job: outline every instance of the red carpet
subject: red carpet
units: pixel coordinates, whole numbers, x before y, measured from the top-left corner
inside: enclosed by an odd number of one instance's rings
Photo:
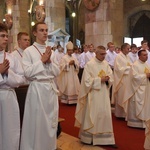
[[[124,120],[120,120],[113,116],[113,121],[114,131],[116,143],[118,147],[118,149],[116,150],[144,150],[143,146],[144,142],[145,135],[144,134],[144,130],[140,129],[138,129],[127,127],[126,123]],[[74,126],[75,119],[74,117],[76,105],[71,105],[61,104],[60,102],[60,109],[59,115],[60,117],[65,119],[65,121],[61,123],[62,131],[73,136],[78,137],[79,129],[75,127]],[[104,149],[111,150],[115,150],[107,146],[103,146]]]

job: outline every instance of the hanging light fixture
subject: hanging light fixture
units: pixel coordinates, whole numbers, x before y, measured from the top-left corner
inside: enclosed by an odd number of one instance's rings
[[[74,12],[73,11],[71,15],[73,16],[71,17],[76,17],[76,13]]]

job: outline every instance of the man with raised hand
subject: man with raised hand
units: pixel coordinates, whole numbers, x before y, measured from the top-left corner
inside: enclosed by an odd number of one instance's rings
[[[55,150],[56,146],[57,136],[56,138],[58,119],[58,91],[56,85],[54,81],[55,77],[57,77],[60,72],[59,67],[53,58],[53,52],[50,46],[46,46],[45,42],[46,42],[48,35],[48,28],[46,24],[42,22],[37,22],[33,28],[32,32],[36,39],[34,43],[24,51],[23,56],[22,64],[25,72],[25,76],[30,82],[26,98],[25,109],[23,121],[22,134],[21,139],[21,143],[20,150]]]
[[[24,73],[21,65],[19,61],[13,56],[9,53],[5,52],[6,47],[8,43],[8,31],[6,25],[0,23],[0,123],[0,150],[18,150],[19,148],[20,128],[20,124],[19,109],[16,94],[14,88],[19,86],[25,82]]]

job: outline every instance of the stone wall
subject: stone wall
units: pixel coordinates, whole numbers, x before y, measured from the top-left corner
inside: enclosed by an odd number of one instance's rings
[[[28,0],[20,0],[19,5],[18,17],[20,26],[18,29],[20,31],[24,31],[29,33],[30,32],[30,28],[31,24],[29,22],[29,16],[28,11],[30,8],[30,4]]]
[[[83,4],[81,2],[80,8],[79,6],[78,19],[78,24],[77,22],[78,28],[78,35],[77,36],[80,41],[81,39],[81,41],[83,45],[85,41],[84,37],[85,39],[85,8]]]
[[[82,37],[85,31],[85,44],[89,44],[93,43],[95,46],[102,45],[106,46],[109,41],[114,42],[115,46],[120,46],[123,41],[123,37],[129,35],[129,18],[133,15],[141,11],[145,10],[150,11],[150,0],[143,2],[140,0],[100,0],[100,4],[98,8],[94,11],[90,11],[85,8],[82,1],[80,7],[79,7],[77,27],[74,29],[78,29],[75,34],[80,40],[80,30]],[[19,0],[12,6],[13,12],[12,11],[13,21],[13,28],[9,31],[10,37],[10,42],[9,44],[12,50],[17,44],[16,38],[18,32],[23,31],[28,32],[30,35],[31,31],[30,17],[28,13],[28,10],[30,6],[29,1],[31,0]],[[46,17],[45,21],[48,25],[50,32],[55,30],[59,28],[65,30],[65,0],[44,0],[45,7]],[[2,22],[6,11],[5,1],[0,1],[0,22]]]
[[[6,12],[5,13],[6,10],[4,1],[0,1],[0,22],[3,22],[4,15]]]
[[[29,17],[28,10],[30,6],[29,2],[27,1],[19,1],[18,3],[13,5],[12,8],[13,23],[12,30],[11,28],[9,35],[11,36],[9,37],[10,41],[8,47],[9,47],[9,51],[12,51],[18,46],[17,41],[17,34],[20,32],[27,32],[30,36],[30,29],[31,27],[29,23]]]
[[[123,41],[123,0],[110,0],[113,2],[111,3],[110,4],[110,8],[109,6],[110,11],[109,14],[111,22],[111,30],[112,28],[111,32],[113,37],[112,42],[114,42],[115,46],[120,47],[122,45]]]
[[[150,11],[150,1],[148,0],[144,1],[138,0],[124,0],[124,16],[123,14],[124,21],[123,19],[124,25],[124,36],[130,36],[129,32],[130,33],[129,29],[130,31],[130,25],[129,20],[131,16],[135,15],[135,14],[145,10],[148,11]]]
[[[150,5],[150,1],[148,0],[144,1],[138,0],[124,0],[124,14],[126,14],[130,12],[134,9],[138,7],[143,7],[145,5]]]
[[[49,30],[50,32],[55,30],[59,28],[63,29],[64,31],[65,29],[65,1],[63,0],[50,0],[52,1],[47,0],[46,3],[45,7],[46,13],[46,22],[49,26]]]
[[[123,40],[123,21],[122,17],[123,13],[123,0],[101,0],[101,2],[97,10],[95,11],[88,11],[88,10],[84,13],[86,14],[85,21],[85,38],[86,44],[91,44],[92,42],[95,46],[102,45],[106,46],[108,42],[112,41],[113,42],[114,42],[116,46],[121,45]]]

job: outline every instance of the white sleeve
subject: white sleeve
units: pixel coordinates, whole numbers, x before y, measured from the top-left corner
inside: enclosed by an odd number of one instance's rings
[[[33,61],[30,55],[29,51],[25,50],[23,54],[22,62],[24,71],[25,73],[25,77],[26,75],[27,79],[31,79],[29,80],[35,79],[35,76],[39,76],[37,75],[40,74],[45,71],[46,66],[41,60],[41,59],[38,60],[33,62]]]
[[[14,57],[11,59],[14,59],[9,62],[14,64],[14,65],[8,69],[8,76],[6,78],[6,84],[10,86],[11,87],[17,87],[25,83],[26,80],[24,76],[24,72],[21,64],[19,60]]]
[[[80,63],[79,61],[80,65],[80,68],[84,68],[85,64],[85,55],[82,55],[81,53],[80,58]]]
[[[5,83],[4,76],[3,77],[1,73],[0,75],[0,85]]]

